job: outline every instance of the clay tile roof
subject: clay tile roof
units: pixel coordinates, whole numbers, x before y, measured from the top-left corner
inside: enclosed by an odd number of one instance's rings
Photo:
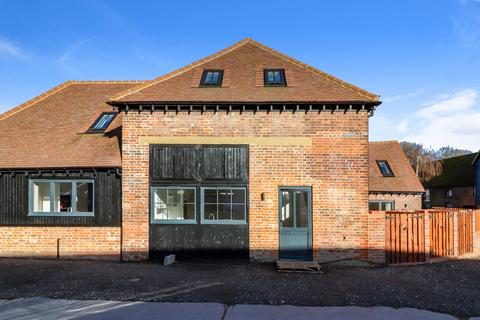
[[[342,102],[379,104],[379,96],[368,92],[270,48],[250,38],[246,38],[238,43],[207,57],[174,71],[120,93],[112,96],[110,103],[159,102],[233,102],[314,102],[335,103]],[[288,87],[264,87],[263,82],[263,68],[284,68]],[[211,88],[199,87],[200,78],[204,69],[224,69],[224,76],[222,88]]]
[[[84,134],[102,111],[112,111],[112,107],[105,103],[111,95],[127,89],[140,83],[136,81],[68,81],[27,102],[0,115],[0,168],[47,168],[70,167],[121,167],[120,145],[121,123],[121,115],[118,115],[103,134]]]
[[[424,188],[415,174],[409,162],[400,145],[397,141],[385,141],[381,142],[369,142],[369,192],[419,193],[424,192]],[[381,172],[377,164],[377,160],[386,160],[388,163],[394,175],[393,177],[384,177]]]

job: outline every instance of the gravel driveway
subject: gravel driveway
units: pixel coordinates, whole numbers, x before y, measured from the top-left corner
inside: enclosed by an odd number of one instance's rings
[[[217,262],[201,263],[185,262],[167,266],[156,264],[89,261],[34,260],[22,259],[0,259],[0,299],[40,296],[54,298],[89,300],[93,299],[112,300],[190,302],[215,302],[229,305],[238,304],[284,304],[302,306],[381,306],[418,308],[463,317],[480,315],[480,260],[459,260],[428,265],[397,267],[351,267],[327,265],[323,267],[324,274],[293,274],[277,273],[273,265]]]

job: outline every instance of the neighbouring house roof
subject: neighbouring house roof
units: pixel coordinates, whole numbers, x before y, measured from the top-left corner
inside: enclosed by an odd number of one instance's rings
[[[340,103],[338,102],[380,104],[378,96],[339,79],[270,48],[254,40],[247,38],[219,52],[179,69],[112,96],[110,104],[118,104],[148,102],[171,102],[175,103],[188,102],[237,102],[260,103],[279,102]],[[287,87],[265,87],[263,70],[271,68],[277,69],[281,68],[285,70]],[[224,70],[222,87],[211,87],[207,88],[199,86],[202,74],[205,69],[217,69]]]
[[[85,133],[101,113],[105,111],[112,111],[112,107],[106,103],[109,97],[140,83],[136,81],[68,81],[23,104],[0,115],[0,168],[47,168],[70,167],[121,167],[120,139],[121,129],[121,113],[117,116],[104,133],[90,134]]]
[[[409,162],[400,145],[397,141],[385,141],[381,142],[369,142],[369,191],[372,192],[399,193],[420,193],[424,192],[424,188],[413,170]],[[386,160],[388,163],[393,173],[393,177],[384,177],[381,172],[377,163],[379,160]]]
[[[443,187],[452,187],[475,186],[475,170],[474,161],[476,158],[478,153],[473,153],[465,155],[453,157],[436,161],[441,164],[442,170],[441,174],[432,178],[424,184],[428,188]]]

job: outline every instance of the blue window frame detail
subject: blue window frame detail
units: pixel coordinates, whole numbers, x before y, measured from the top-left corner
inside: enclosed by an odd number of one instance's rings
[[[117,112],[104,112],[100,114],[100,115],[89,129],[88,132],[95,133],[104,132],[116,116]]]
[[[245,187],[201,187],[201,224],[246,224],[247,201],[246,200],[247,193]]]
[[[220,86],[222,85],[223,77],[223,70],[204,70],[202,76],[200,85],[203,86]]]
[[[94,180],[86,179],[77,179],[73,180],[61,179],[29,179],[29,216],[94,216]]]
[[[167,186],[165,187],[151,187],[151,223],[156,224],[196,224],[196,209],[197,205],[196,200],[196,187],[174,186]]]
[[[377,160],[377,164],[379,168],[379,169],[384,177],[392,177],[394,176],[393,172],[390,167],[387,160]]]
[[[264,69],[264,85],[267,86],[287,86],[284,69]]]

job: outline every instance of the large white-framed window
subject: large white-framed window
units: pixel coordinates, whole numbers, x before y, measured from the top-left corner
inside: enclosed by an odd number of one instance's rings
[[[151,223],[166,224],[196,224],[196,187],[176,186],[163,186],[161,187],[151,187]]]
[[[202,224],[246,224],[246,214],[247,210],[246,205],[246,187],[201,187],[201,220]]]
[[[29,216],[94,216],[94,180],[86,179],[30,179],[29,182]]]

